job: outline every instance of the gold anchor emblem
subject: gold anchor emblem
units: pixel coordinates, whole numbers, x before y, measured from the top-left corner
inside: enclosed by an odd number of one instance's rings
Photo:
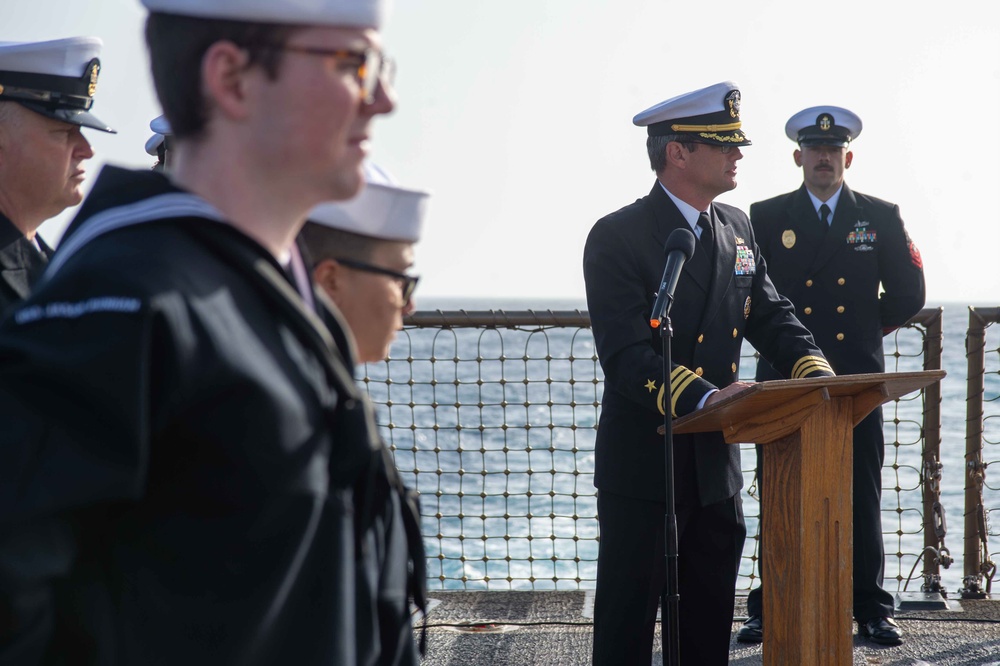
[[[739,119],[741,100],[741,94],[739,90],[732,90],[727,96],[725,101],[726,101],[731,118]]]
[[[821,130],[825,131],[829,131],[833,124],[831,116],[825,114],[819,117],[819,126]]]
[[[88,92],[88,96],[93,97],[96,91],[100,66],[99,60],[95,58],[89,62],[85,77],[89,78]]]

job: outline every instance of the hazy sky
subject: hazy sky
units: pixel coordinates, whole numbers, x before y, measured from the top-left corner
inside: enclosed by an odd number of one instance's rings
[[[833,104],[853,109],[865,122],[846,181],[853,189],[898,203],[910,234],[923,254],[930,301],[1000,304],[1000,224],[996,127],[1000,112],[1000,4],[994,0],[953,0],[926,7],[913,3],[848,0],[807,3],[787,1],[680,3],[663,0],[397,0],[384,35],[387,49],[397,60],[398,109],[376,121],[372,157],[404,184],[432,191],[425,236],[417,250],[417,270],[423,277],[418,296],[584,298],[581,257],[586,235],[596,219],[648,193],[653,181],[644,150],[645,131],[630,124],[633,114],[666,98],[724,80],[736,80],[742,91],[744,128],[753,141],[739,164],[739,187],[719,199],[746,209],[755,201],[797,188],[802,180],[783,129],[787,117],[807,106]],[[144,11],[138,0],[0,0],[0,40],[27,41],[86,34],[104,39],[103,68],[94,112],[120,131],[115,135],[88,132],[99,155],[91,162],[88,186],[104,161],[146,168],[153,162],[143,151],[149,120],[160,113],[149,79],[141,29]],[[55,241],[69,218],[69,212],[44,225],[42,234]]]

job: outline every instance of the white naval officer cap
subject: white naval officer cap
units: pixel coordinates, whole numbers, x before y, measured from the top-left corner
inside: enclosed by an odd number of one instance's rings
[[[808,145],[829,145],[845,147],[862,132],[862,121],[858,116],[849,110],[841,107],[826,105],[807,108],[793,115],[787,122],[785,128],[786,135],[801,146]]]
[[[111,133],[116,131],[89,112],[93,104],[100,70],[99,54],[103,43],[99,38],[82,36],[41,42],[0,42],[0,101],[14,101],[29,109],[47,117],[74,125],[87,127]]]
[[[169,122],[163,114],[153,119],[149,124],[150,128],[153,133],[145,144],[145,149],[146,153],[152,156],[157,156],[159,148],[164,141],[167,135],[172,135],[172,131]]]
[[[418,242],[426,213],[429,192],[400,187],[388,173],[376,165],[366,161],[364,168],[366,184],[357,196],[345,201],[323,203],[313,209],[308,216],[308,220],[322,226],[380,239],[409,242]]]
[[[388,11],[389,0],[140,0],[150,12],[214,19],[223,19],[259,23],[298,24],[309,26],[341,26],[367,28],[380,28]]]
[[[751,145],[751,141],[742,130],[740,116],[741,95],[738,85],[732,81],[724,81],[705,88],[675,96],[651,107],[634,116],[633,123],[638,126],[645,126],[649,136],[686,135],[694,142],[722,145]]]

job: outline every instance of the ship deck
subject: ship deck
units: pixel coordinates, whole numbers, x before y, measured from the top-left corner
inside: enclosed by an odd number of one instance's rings
[[[589,664],[592,639],[592,592],[578,591],[431,591],[432,607],[427,619],[427,651],[421,666],[572,666]],[[897,647],[876,646],[855,635],[853,664],[857,666],[965,666],[1000,665],[1000,600],[948,599],[948,609],[897,611],[896,618],[904,631],[905,643]],[[762,646],[738,644],[734,638],[746,612],[746,596],[736,596],[736,620],[731,638],[730,664],[753,666],[763,663]],[[662,664],[658,623],[652,665]]]

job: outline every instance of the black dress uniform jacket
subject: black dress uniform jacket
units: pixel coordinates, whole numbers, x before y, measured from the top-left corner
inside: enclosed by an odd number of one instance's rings
[[[796,191],[751,205],[750,214],[761,251],[769,263],[769,274],[780,293],[791,300],[802,323],[807,325],[837,374],[858,374],[884,371],[883,334],[903,325],[921,309],[925,302],[925,284],[920,255],[905,229],[898,206],[877,198],[854,192],[844,183],[830,226],[821,223],[804,184]],[[757,379],[774,379],[773,369],[761,363]]]
[[[418,546],[400,544],[413,497],[405,494],[374,428],[370,405],[351,379],[352,355],[340,318],[317,291],[318,312],[308,311],[269,252],[225,222],[204,201],[180,191],[157,173],[108,168],[101,175],[32,297],[9,316],[0,328],[0,563],[0,662],[22,664],[416,664],[407,600],[408,566],[422,570],[422,554],[411,563]]]
[[[769,272],[777,289],[794,303],[799,318],[811,331],[837,375],[884,372],[883,336],[916,315],[925,302],[925,284],[920,255],[906,231],[897,205],[853,191],[844,183],[830,226],[821,221],[804,184],[798,190],[751,205],[750,215],[761,251],[768,262]],[[893,615],[893,596],[883,588],[884,546],[881,525],[881,474],[884,458],[882,411],[879,407],[860,422],[853,431],[853,614],[860,622]],[[761,615],[761,593],[759,587],[748,595],[748,614]],[[775,368],[762,359],[757,365],[757,380],[776,379]],[[762,545],[767,543],[765,525]]]
[[[649,320],[665,261],[663,245],[674,228],[691,228],[657,181],[648,196],[599,220],[590,233],[584,253],[584,270],[589,310],[598,353],[606,377],[596,447],[595,484],[598,489],[649,500],[662,500],[665,494],[663,437],[656,432],[663,421],[662,345],[659,331],[650,327]],[[742,341],[745,337],[789,379],[830,373],[809,332],[795,318],[791,304],[774,290],[746,215],[734,207],[714,202],[715,262],[699,248],[685,266],[676,288],[671,314],[673,329],[671,369],[672,415],[681,416],[694,411],[707,390],[728,386],[737,379]],[[738,447],[725,444],[721,432],[675,436],[675,493],[678,502],[710,504],[737,494],[742,486]]]
[[[51,253],[40,237],[36,236],[39,243],[39,248],[24,237],[23,233],[2,213],[0,213],[0,314],[9,310],[11,306],[19,302],[27,297],[34,282],[40,276]]]

